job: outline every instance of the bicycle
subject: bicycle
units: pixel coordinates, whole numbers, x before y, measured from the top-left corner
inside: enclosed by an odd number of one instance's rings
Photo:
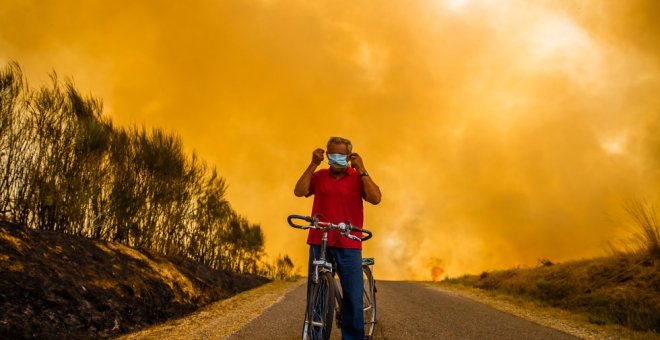
[[[287,219],[290,226],[303,230],[310,229],[318,229],[323,230],[320,258],[313,261],[314,268],[311,293],[308,297],[302,336],[303,340],[329,339],[332,329],[333,318],[336,314],[337,326],[341,329],[341,309],[342,297],[334,277],[335,266],[326,260],[328,234],[329,230],[337,230],[345,237],[362,242],[371,238],[372,234],[369,230],[353,227],[349,222],[336,224],[320,221],[314,217],[295,215],[290,215]],[[365,329],[365,337],[369,339],[373,336],[376,324],[376,291],[375,282],[371,268],[375,262],[373,258],[362,258],[363,283],[363,305]],[[305,226],[296,224],[292,220],[302,220],[311,224]],[[351,232],[359,232],[366,233],[366,236],[360,237],[351,234]]]

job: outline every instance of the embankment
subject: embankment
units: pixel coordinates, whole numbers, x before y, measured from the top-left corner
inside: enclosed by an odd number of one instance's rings
[[[57,232],[35,230],[2,222],[0,226],[0,338],[68,338],[111,337],[189,313],[208,303],[229,297],[239,292],[256,287],[269,280],[263,277],[219,271],[182,258],[171,258],[136,250],[119,244],[73,236]]]

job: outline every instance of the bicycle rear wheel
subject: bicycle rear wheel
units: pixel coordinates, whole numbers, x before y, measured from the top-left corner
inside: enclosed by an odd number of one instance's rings
[[[330,338],[334,313],[335,296],[336,284],[331,274],[327,272],[324,272],[319,274],[319,279],[318,283],[313,285],[311,294],[308,301],[307,311],[303,331],[303,339],[314,340],[326,340]]]
[[[373,275],[368,265],[363,265],[363,280],[364,284],[363,295],[363,302],[365,333],[365,338],[372,338],[375,332],[376,320],[376,307],[375,284],[375,280],[373,279]]]

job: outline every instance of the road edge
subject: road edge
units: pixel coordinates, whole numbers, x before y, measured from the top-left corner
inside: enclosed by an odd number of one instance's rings
[[[225,339],[238,331],[257,317],[270,307],[283,299],[285,295],[306,282],[306,278],[293,281],[281,281],[277,280],[263,285],[257,288],[240,293],[230,298],[213,303],[185,317],[168,321],[118,338],[123,340],[134,339],[152,339],[156,340],[169,339]]]
[[[650,333],[636,332],[618,325],[612,325],[600,326],[589,323],[584,316],[561,309],[547,306],[541,306],[533,302],[477,289],[460,285],[451,285],[434,282],[417,282],[427,287],[445,293],[459,296],[480,302],[498,310],[547,327],[584,339],[649,339],[649,337],[656,339],[660,338]]]

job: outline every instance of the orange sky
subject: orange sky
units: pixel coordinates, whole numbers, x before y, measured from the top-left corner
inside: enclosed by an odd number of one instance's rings
[[[366,207],[366,226],[376,233],[363,252],[376,258],[376,276],[387,279],[431,279],[431,268],[441,262],[448,276],[519,265],[535,265],[538,257],[558,261],[606,254],[607,242],[621,238],[630,231],[622,217],[622,201],[635,197],[658,202],[660,170],[660,27],[657,21],[660,1],[478,1],[474,0],[398,1],[140,1],[131,2],[3,0],[0,4],[0,64],[18,60],[33,87],[46,80],[51,69],[73,80],[82,91],[103,99],[106,113],[119,124],[144,123],[177,131],[188,148],[216,165],[229,182],[229,199],[237,210],[264,228],[269,255],[289,253],[298,265],[306,262],[305,233],[286,227],[286,215],[311,211],[311,199],[294,198],[293,185],[308,163],[314,148],[323,146],[330,135],[349,137],[384,194],[381,205]]]

